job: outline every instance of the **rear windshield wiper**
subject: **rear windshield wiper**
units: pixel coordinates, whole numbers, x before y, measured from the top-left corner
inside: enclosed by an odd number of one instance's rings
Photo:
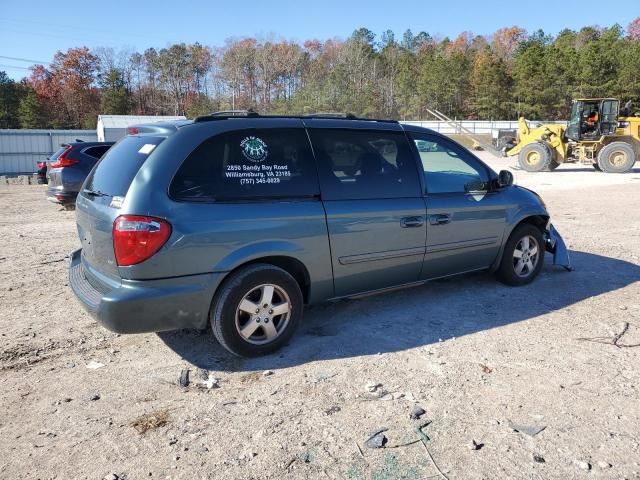
[[[89,195],[99,197],[109,196],[109,195],[105,193],[98,190],[94,190],[88,189],[84,188],[86,189],[83,189],[83,192]]]

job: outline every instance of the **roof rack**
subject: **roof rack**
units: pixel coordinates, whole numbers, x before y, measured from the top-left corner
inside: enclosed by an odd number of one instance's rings
[[[353,120],[379,122],[392,123],[400,123],[396,120],[384,119],[362,118],[358,117],[351,113],[335,112],[321,112],[309,114],[297,115],[261,115],[253,109],[245,110],[229,110],[214,112],[207,115],[199,116],[194,119],[195,123],[241,117],[260,118],[280,118],[303,119],[324,119],[347,120]]]
[[[196,117],[194,120],[195,123],[212,120],[226,119],[232,117],[256,117],[260,116],[255,110],[251,109],[247,109],[245,110],[226,110],[213,112],[206,115]]]

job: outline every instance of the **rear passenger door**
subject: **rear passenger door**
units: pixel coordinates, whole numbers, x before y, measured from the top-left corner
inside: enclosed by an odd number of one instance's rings
[[[449,139],[440,136],[411,132],[410,136],[414,141],[421,163],[425,181],[428,225],[426,256],[421,278],[426,279],[435,278],[489,267],[497,257],[505,229],[507,202],[505,192],[491,190],[491,173],[488,167],[473,156],[468,150]]]
[[[318,167],[321,195],[327,218],[336,296],[342,296],[418,281],[425,251],[426,230],[425,223],[425,205],[421,194],[418,172],[407,138],[397,125],[389,124],[390,130],[372,130],[364,128],[328,128],[325,123],[342,123],[344,127],[344,121],[306,120]],[[349,126],[357,124],[349,122]]]

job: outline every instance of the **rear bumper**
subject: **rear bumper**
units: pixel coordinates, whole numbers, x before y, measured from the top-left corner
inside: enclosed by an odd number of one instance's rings
[[[133,333],[154,332],[187,328],[206,328],[210,306],[214,294],[224,275],[223,273],[212,273],[165,279],[136,281],[123,279],[118,282],[106,281],[90,271],[90,266],[86,270],[82,260],[82,249],[72,252],[69,270],[69,279],[72,290],[88,312],[106,328],[117,333]]]
[[[47,200],[54,203],[63,204],[71,204],[75,202],[78,192],[67,192],[60,190],[56,190],[49,188],[46,192]]]

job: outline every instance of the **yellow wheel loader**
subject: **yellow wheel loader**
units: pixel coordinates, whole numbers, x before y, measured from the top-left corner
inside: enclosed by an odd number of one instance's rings
[[[619,113],[619,100],[610,98],[599,98],[595,99],[577,99],[573,101],[570,119],[567,125],[553,124],[542,125],[531,128],[524,118],[520,117],[516,143],[507,146],[505,152],[508,157],[518,155],[518,163],[524,170],[532,172],[555,170],[561,163],[574,163],[591,164],[596,170],[613,173],[623,173],[631,170],[636,160],[640,159],[640,113],[631,116],[631,102],[627,102],[623,110]]]

